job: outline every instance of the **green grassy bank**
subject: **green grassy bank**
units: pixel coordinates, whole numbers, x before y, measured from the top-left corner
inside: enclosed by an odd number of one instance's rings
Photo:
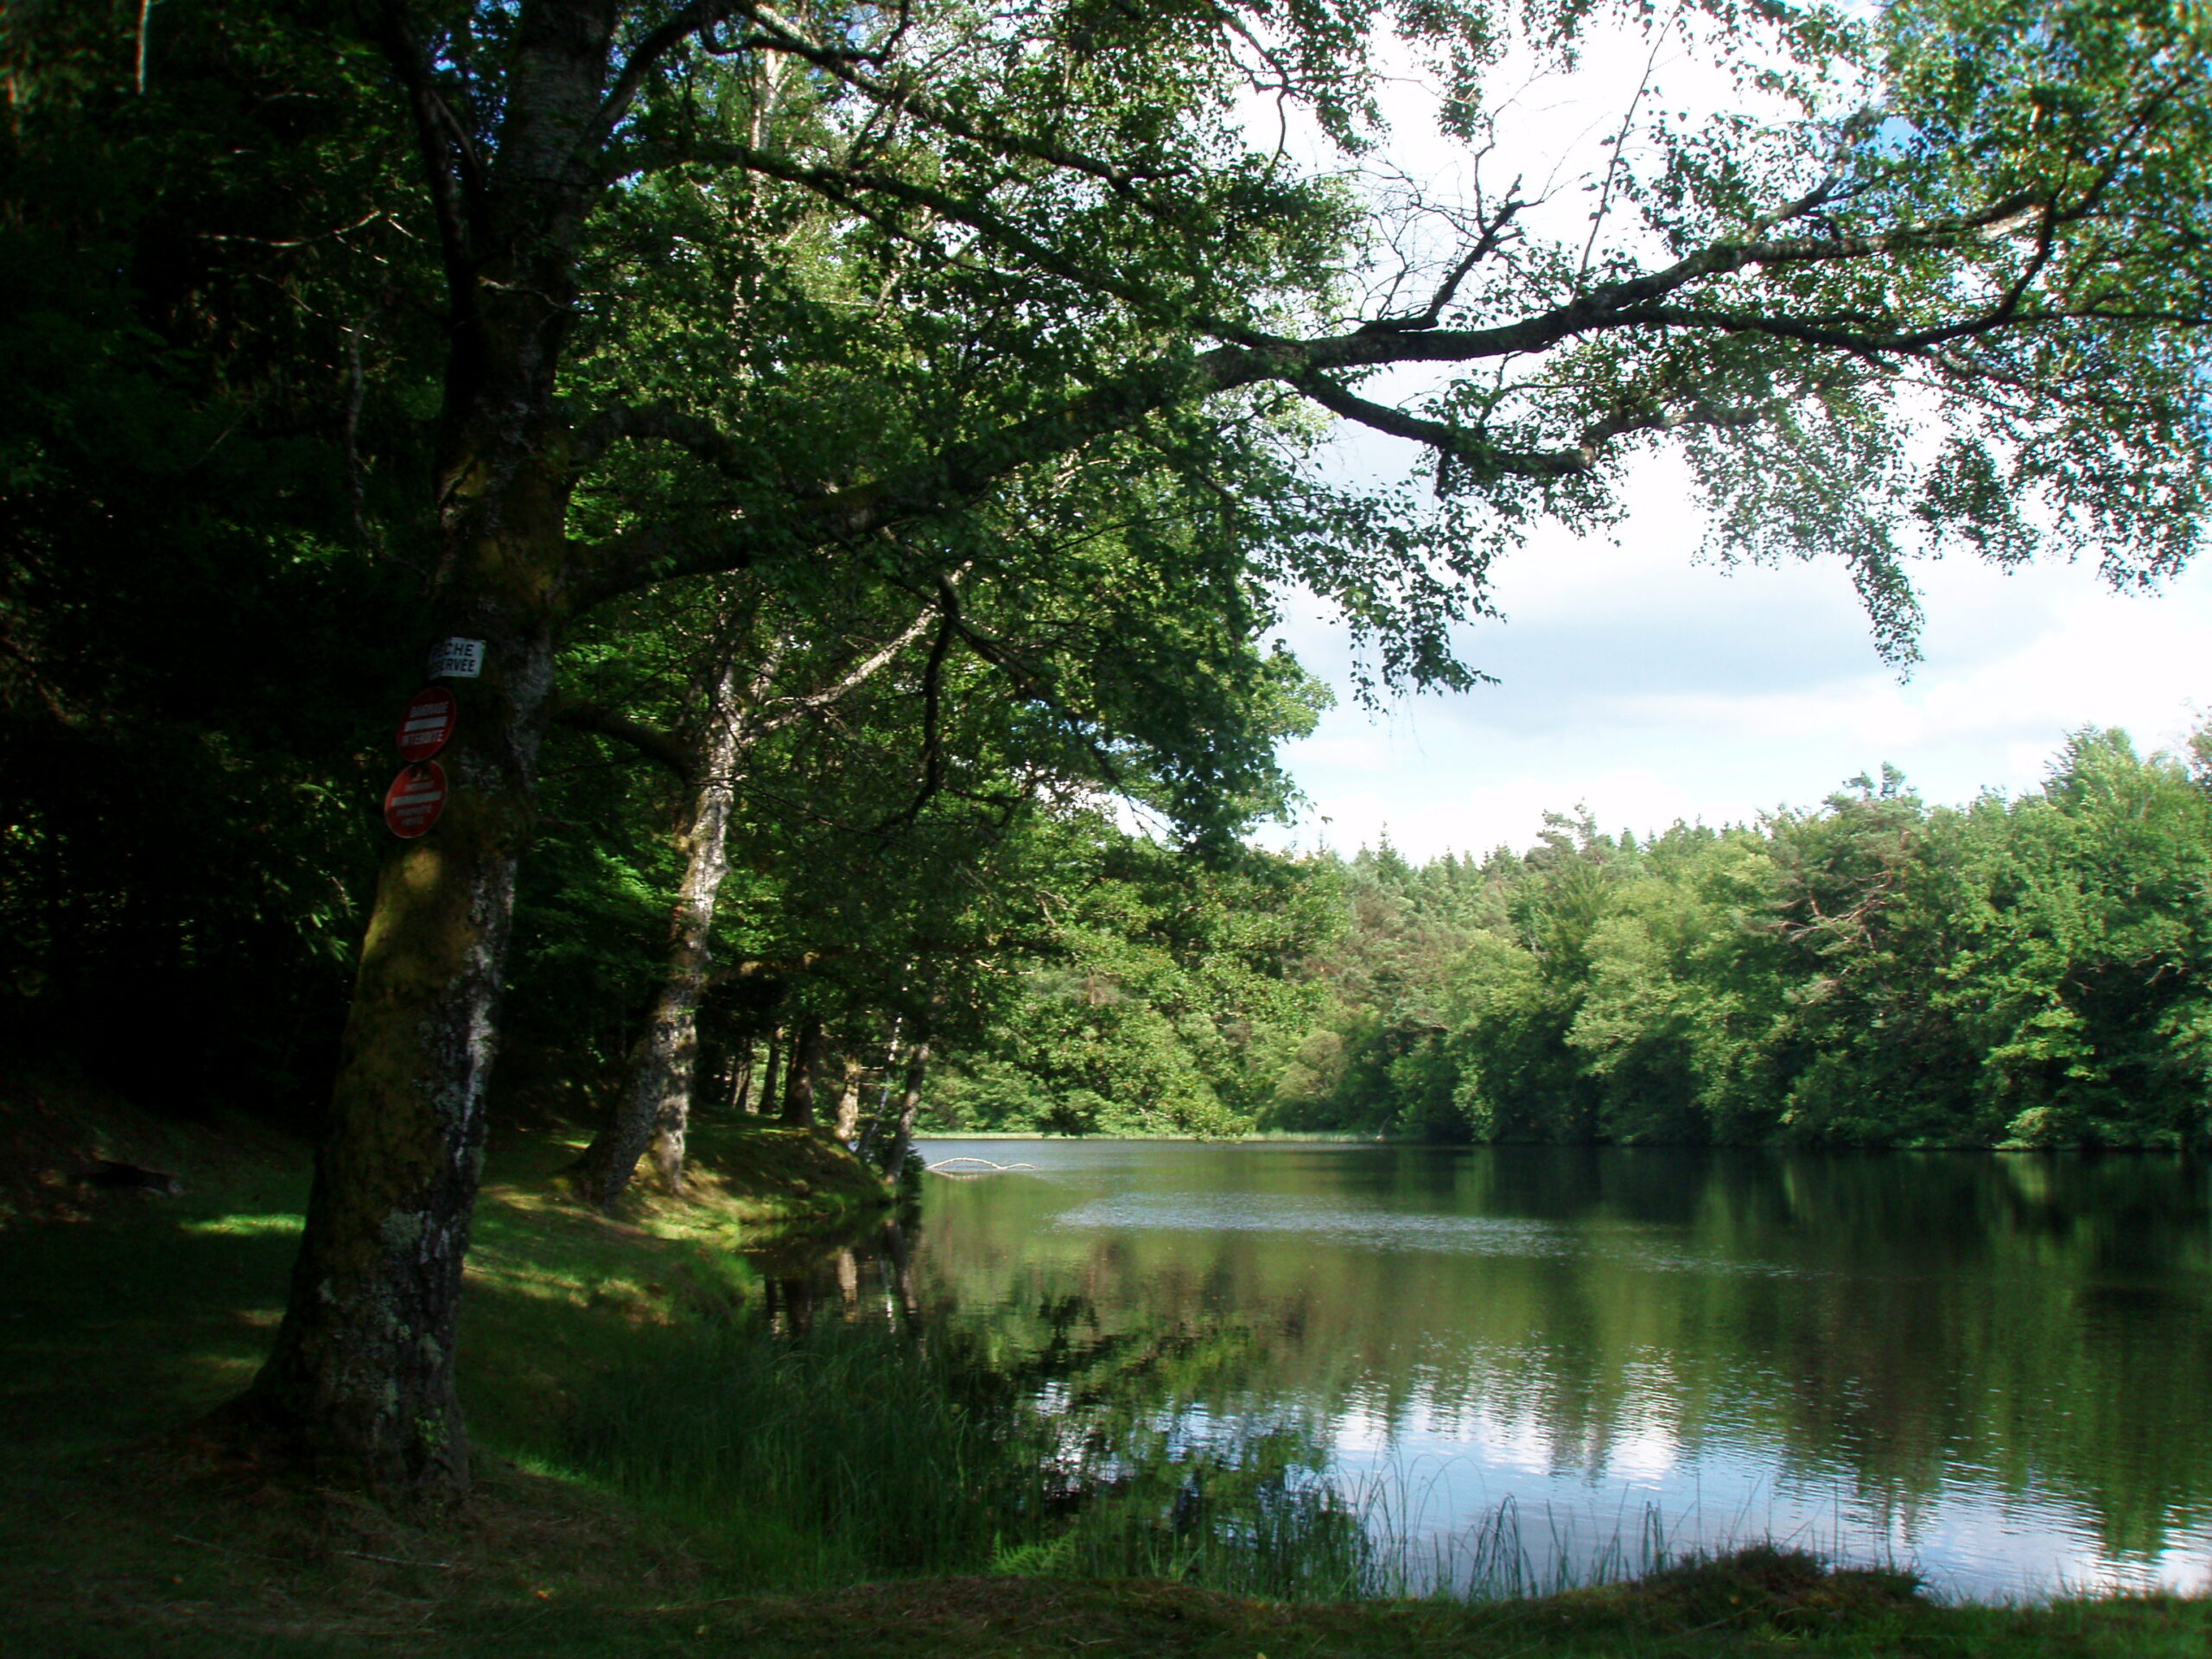
[[[949,1341],[870,1343],[830,1300],[806,1338],[752,1334],[794,1224],[823,1232],[880,1217],[880,1192],[822,1143],[777,1129],[702,1137],[702,1173],[690,1200],[645,1199],[616,1221],[579,1211],[557,1192],[562,1144],[538,1137],[496,1152],[480,1218],[465,1330],[463,1389],[480,1446],[480,1490],[458,1514],[408,1517],[234,1459],[188,1426],[247,1380],[278,1313],[306,1180],[299,1150],[263,1135],[191,1132],[118,1115],[75,1142],[66,1108],[9,1120],[17,1172],[0,1255],[0,1656],[566,1655],[1152,1655],[1322,1659],[1328,1656],[2191,1655],[2212,1647],[2212,1605],[2166,1599],[2083,1600],[2024,1610],[1936,1606],[1897,1573],[1830,1572],[1801,1557],[1756,1552],[1620,1586],[1484,1604],[1326,1600],[1343,1516],[1294,1513],[1277,1539],[1247,1536],[1244,1560],[1195,1554],[1141,1523],[1147,1492],[1063,1515],[1001,1392]],[[182,1196],[101,1192],[23,1175],[49,1142],[176,1171]],[[1203,1366],[1196,1346],[1116,1357],[1125,1370]],[[1164,1580],[1166,1573],[1272,1590],[1262,1596]],[[1270,1466],[1262,1454],[1247,1472],[1264,1497]]]

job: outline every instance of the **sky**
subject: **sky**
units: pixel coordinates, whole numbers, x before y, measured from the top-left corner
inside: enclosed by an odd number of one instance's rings
[[[1311,601],[1294,601],[1281,633],[1310,670],[1334,684],[1339,700],[1311,738],[1286,746],[1285,764],[1311,802],[1296,825],[1262,836],[1269,845],[1353,851],[1383,836],[1413,859],[1530,844],[1546,812],[1587,804],[1605,829],[1643,833],[1678,820],[1738,823],[1783,806],[1814,807],[1852,775],[1892,763],[1929,801],[1961,804],[1986,788],[2015,793],[2037,786],[2067,734],[2088,725],[2124,727],[2143,748],[2178,747],[2212,702],[2212,569],[2193,569],[2155,596],[2113,593],[2087,565],[2048,564],[2008,574],[1963,557],[1917,565],[1926,614],[1922,660],[1905,680],[1880,660],[1843,566],[1830,562],[1727,570],[1695,562],[1703,520],[1684,479],[1663,462],[1647,467],[1632,495],[1642,505],[1611,542],[1541,536],[1500,563],[1492,589],[1503,617],[1461,630],[1462,658],[1497,681],[1465,693],[1406,697],[1371,713],[1351,698],[1347,635]]]
[[[1930,802],[1963,804],[1985,789],[2015,793],[2037,786],[2067,734],[2089,725],[2124,727],[2143,748],[2178,747],[2212,702],[2212,569],[2187,572],[2154,595],[2112,592],[2089,565],[2046,564],[2008,574],[1962,556],[1915,566],[1925,610],[1921,661],[1905,679],[1882,661],[1840,563],[1728,569],[1696,561],[1704,518],[1680,461],[1640,460],[1624,495],[1637,510],[1608,539],[1541,533],[1493,568],[1492,601],[1504,616],[1461,631],[1462,659],[1497,681],[1463,694],[1404,698],[1373,713],[1353,699],[1345,632],[1310,600],[1292,599],[1280,632],[1307,667],[1335,687],[1338,706],[1282,758],[1311,804],[1295,825],[1262,832],[1263,844],[1351,852],[1384,836],[1412,858],[1529,845],[1546,813],[1587,805],[1605,829],[1643,833],[1676,821],[1743,822],[1782,807],[1814,808],[1852,775],[1891,764]],[[1497,73],[1519,89],[1501,106],[1500,151],[1551,195],[1540,214],[1582,213],[1576,181],[1593,177],[1646,70],[1667,83],[1667,105],[1719,110],[1745,96],[1691,54],[1624,35],[1595,41],[1574,76],[1521,80],[1510,59]],[[1386,94],[1393,133],[1383,158],[1438,197],[1465,194],[1467,153],[1438,136],[1425,78],[1401,65]],[[1413,446],[1342,427],[1332,467],[1375,479],[1412,473]]]

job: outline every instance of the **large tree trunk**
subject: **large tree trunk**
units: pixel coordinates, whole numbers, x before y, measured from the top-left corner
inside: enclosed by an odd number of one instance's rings
[[[393,846],[381,868],[287,1310],[273,1349],[245,1403],[261,1427],[340,1477],[387,1492],[433,1497],[456,1495],[468,1484],[467,1446],[453,1381],[455,1313],[484,1148],[484,1104],[518,860],[531,832],[531,780],[552,686],[557,607],[552,583],[527,584],[529,549],[562,543],[558,488],[524,468],[459,555],[454,585],[476,590],[442,605],[440,634],[486,641],[482,677],[452,683],[459,707],[454,739],[439,760],[449,779],[444,815],[424,836]]]
[[[733,659],[716,676],[708,700],[700,765],[683,841],[688,858],[671,918],[666,967],[644,1032],[632,1052],[613,1114],[578,1165],[578,1179],[585,1196],[602,1209],[611,1208],[625,1192],[649,1142],[656,1167],[671,1191],[681,1191],[697,1046],[697,1007],[711,959],[711,935],[721,890],[728,868],[728,835],[743,734],[737,666]]]
[[[484,1105],[518,861],[532,831],[534,771],[553,691],[555,652],[570,601],[570,437],[556,399],[559,365],[575,311],[575,237],[603,185],[594,140],[617,7],[613,0],[522,7],[513,36],[515,70],[493,169],[458,175],[427,84],[430,66],[394,7],[387,44],[416,116],[440,224],[452,312],[434,495],[439,545],[431,595],[432,638],[483,641],[481,675],[455,679],[456,733],[440,760],[450,781],[444,816],[428,833],[389,852],[380,874],[288,1306],[272,1351],[244,1405],[270,1430],[339,1478],[414,1499],[451,1499],[468,1487],[469,1452],[454,1387],[454,1319],[484,1149]]]

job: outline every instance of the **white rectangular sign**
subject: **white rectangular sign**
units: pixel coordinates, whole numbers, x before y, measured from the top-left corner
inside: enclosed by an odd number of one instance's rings
[[[428,677],[432,679],[473,679],[481,675],[486,641],[456,637],[445,639],[434,648],[428,665]]]

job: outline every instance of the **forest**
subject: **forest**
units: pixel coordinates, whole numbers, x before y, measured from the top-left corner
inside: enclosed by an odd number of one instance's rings
[[[1412,864],[1388,845],[1286,868],[1266,909],[1243,888],[1235,929],[1194,930],[1205,887],[1192,883],[1182,913],[1118,912],[1142,931],[1077,930],[1068,958],[1030,970],[1027,990],[978,1056],[962,1055],[925,1107],[929,1127],[1081,1133],[1341,1132],[1445,1142],[2206,1149],[2212,1134],[2212,735],[2199,731],[2188,758],[2139,754],[2123,732],[2085,728],[2069,741],[2039,791],[1931,808],[1891,769],[1853,779],[1817,809],[1725,828],[1681,823],[1643,839],[1557,814],[1535,847]]]
[[[6,1045],[184,1116],[246,1109],[316,1135],[318,1166],[291,1295],[238,1432],[418,1497],[468,1487],[452,1344],[489,1122],[551,1114],[592,1128],[576,1191],[605,1210],[638,1179],[681,1186],[693,1111],[825,1125],[892,1165],[916,1122],[1226,1135],[1254,1127],[1478,1139],[2179,1146],[2204,1139],[2204,773],[2085,732],[2037,797],[1931,810],[1886,776],[1801,817],[1634,840],[1563,820],[1533,852],[1410,868],[1387,849],[1306,863],[1252,851],[1245,834],[1294,804],[1275,746],[1309,727],[1325,694],[1271,636],[1286,593],[1332,604],[1357,642],[1365,692],[1479,687],[1451,631],[1491,607],[1490,563],[1538,521],[1603,533],[1637,454],[1688,456],[1724,561],[1842,560],[1884,653],[1910,661],[1917,555],[2082,557],[2139,586],[2183,568],[2205,524],[2211,128],[2196,11],[2064,3],[2035,28],[1980,0],[1826,8],[1148,3],[855,7],[601,0],[181,0],[163,5],[14,4],[0,22],[0,910]],[[1704,60],[1735,90],[1725,120],[1638,91],[1586,178],[1554,188],[1515,168],[1509,82],[1626,38]],[[1440,87],[1435,124],[1476,160],[1459,199],[1363,170],[1402,59]],[[1418,447],[1405,480],[1351,484],[1322,463],[1339,424]],[[448,711],[419,749],[403,723],[418,692]]]

